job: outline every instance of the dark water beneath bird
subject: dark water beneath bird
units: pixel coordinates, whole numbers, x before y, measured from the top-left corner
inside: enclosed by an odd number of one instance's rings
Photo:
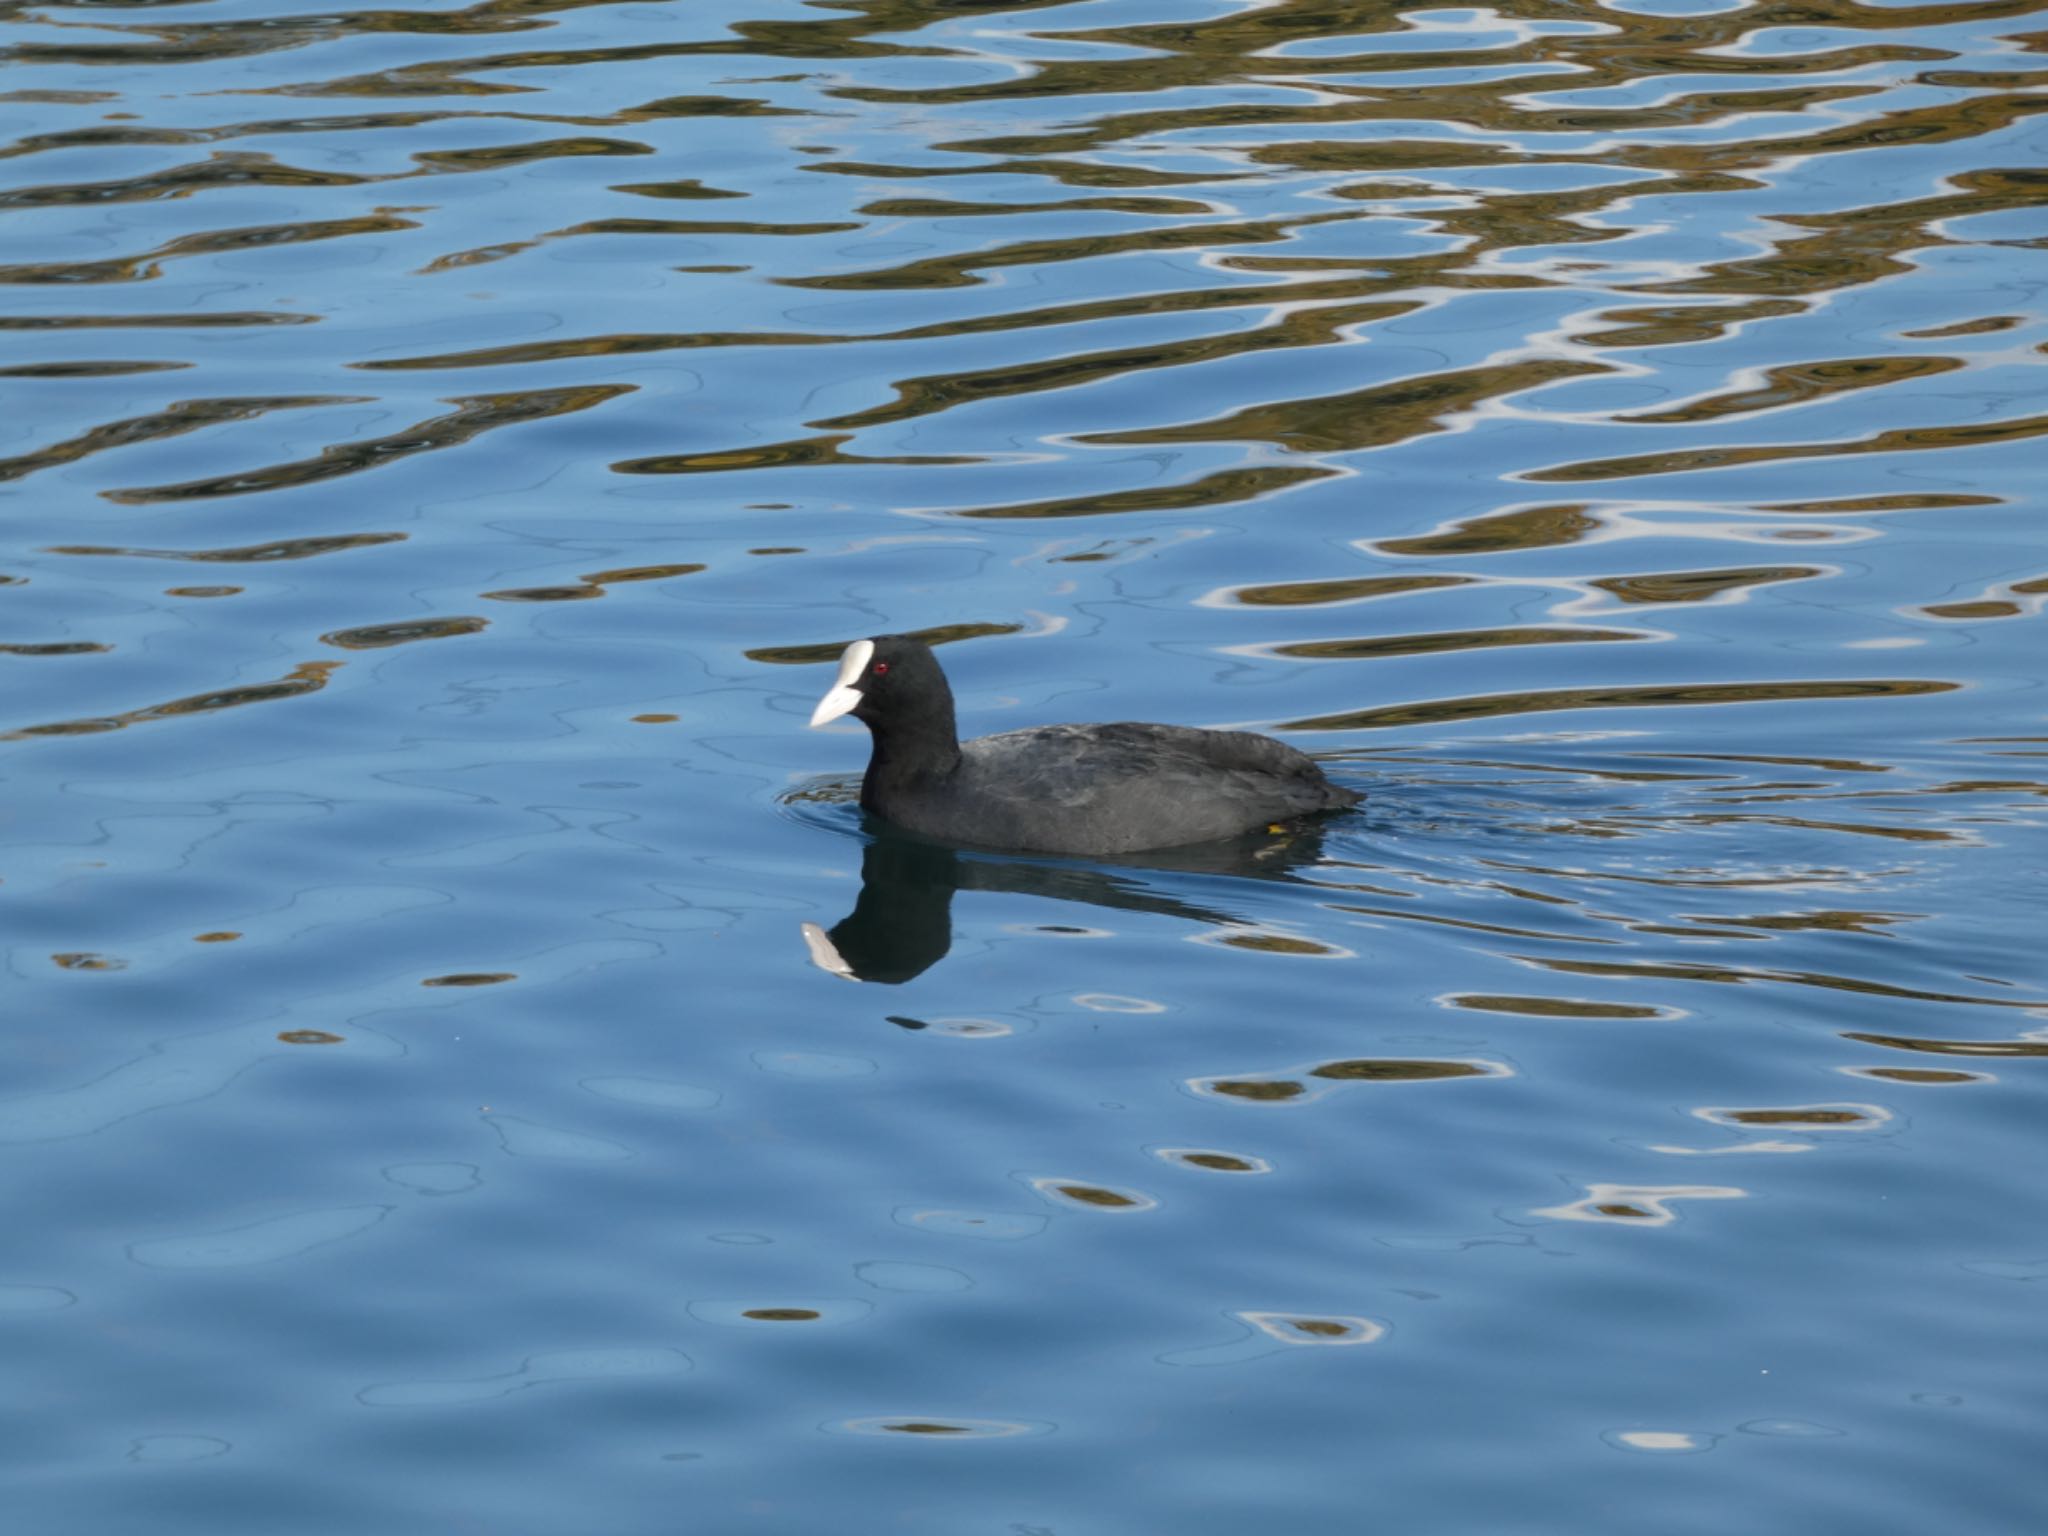
[[[1482,7],[1259,0],[485,0],[378,9],[267,0],[0,2],[0,924],[4,1525],[27,1532],[905,1532],[921,1536],[1853,1530],[1999,1536],[2041,1528],[2048,1078],[2047,6],[2015,0],[1504,0]],[[1277,731],[1370,798],[1312,833],[1144,862],[909,850],[858,821],[859,727],[802,728],[845,640],[887,630],[940,640],[970,731],[1124,717]]]

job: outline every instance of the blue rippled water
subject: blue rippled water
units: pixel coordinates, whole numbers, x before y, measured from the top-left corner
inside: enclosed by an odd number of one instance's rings
[[[2048,7],[2011,0],[1501,0],[1486,8],[1273,0],[501,0],[369,10],[272,0],[0,2],[0,936],[0,1147],[11,1197],[0,1261],[1,1526],[26,1533],[884,1531],[930,1536],[1819,1531],[2011,1536],[2048,1522],[2040,1367],[2048,1214],[2038,1174],[2048,1068],[2048,533],[2044,533]],[[1369,798],[1314,832],[1109,864],[909,847],[859,822],[860,729],[802,727],[846,640],[892,630],[938,641],[970,730],[1129,717],[1276,731]]]

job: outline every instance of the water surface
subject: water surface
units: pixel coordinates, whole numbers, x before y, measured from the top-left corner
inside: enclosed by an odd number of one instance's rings
[[[9,1238],[0,1269],[12,1520],[33,1531],[907,1532],[1716,1532],[1796,1526],[2008,1536],[2048,1517],[2037,1352],[2048,1267],[2038,1145],[2048,1095],[2042,485],[2047,7],[2024,3],[1505,0],[1488,8],[1189,0],[549,3],[362,9],[265,0],[0,5],[0,708]],[[891,630],[941,641],[969,730],[1131,717],[1277,731],[1370,798],[1312,833],[1111,864],[903,848],[858,821],[859,728],[802,729],[845,640]]]

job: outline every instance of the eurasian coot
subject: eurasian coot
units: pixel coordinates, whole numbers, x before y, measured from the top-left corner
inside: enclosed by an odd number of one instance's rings
[[[1089,855],[1123,853],[1210,841],[1359,802],[1361,794],[1331,783],[1310,757],[1276,740],[1256,734],[1139,723],[1045,725],[959,742],[950,687],[929,646],[909,636],[878,636],[852,642],[841,655],[838,677],[810,718],[814,727],[850,713],[870,728],[873,752],[862,784],[861,805],[873,815],[928,838],[995,849]]]

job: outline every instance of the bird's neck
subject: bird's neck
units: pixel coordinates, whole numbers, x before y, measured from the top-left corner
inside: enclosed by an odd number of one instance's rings
[[[862,792],[862,805],[875,810],[876,802],[889,794],[950,776],[960,766],[961,758],[951,699],[939,700],[911,717],[871,723],[872,753]]]

